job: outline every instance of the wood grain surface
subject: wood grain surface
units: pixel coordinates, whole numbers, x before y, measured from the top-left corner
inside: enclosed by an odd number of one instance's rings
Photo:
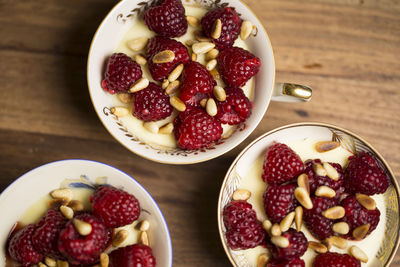
[[[82,158],[104,162],[121,169],[134,177],[152,194],[164,213],[171,232],[174,255],[174,266],[230,266],[221,245],[217,227],[217,198],[224,175],[236,155],[251,141],[263,133],[276,127],[295,122],[310,121],[330,123],[349,129],[367,140],[383,155],[392,168],[396,176],[400,176],[400,0],[243,0],[253,9],[265,26],[273,45],[277,69],[276,80],[310,85],[315,90],[312,102],[299,104],[272,102],[263,120],[251,136],[238,147],[219,158],[203,163],[186,166],[172,166],[152,162],[139,157],[128,151],[111,137],[104,128],[94,112],[88,93],[86,79],[86,63],[89,46],[93,35],[102,19],[117,1],[107,0],[0,0],[0,192],[6,188],[11,182],[30,169],[51,161],[70,158]],[[397,255],[391,266],[400,266],[400,256]]]

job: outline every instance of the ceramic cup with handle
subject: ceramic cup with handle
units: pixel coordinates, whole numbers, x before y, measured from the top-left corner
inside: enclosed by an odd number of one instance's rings
[[[252,99],[253,105],[252,113],[245,123],[228,138],[224,139],[205,149],[190,151],[174,148],[167,149],[144,143],[132,133],[128,131],[121,121],[109,111],[114,105],[112,97],[102,89],[101,84],[107,59],[114,51],[126,32],[140,19],[143,9],[151,3],[140,0],[121,0],[108,14],[100,25],[93,38],[88,57],[87,72],[88,85],[90,94],[95,110],[105,127],[116,140],[133,152],[141,156],[154,161],[171,164],[187,164],[205,161],[219,156],[232,149],[243,141],[257,126],[263,117],[271,100],[294,102],[310,100],[312,93],[310,87],[286,83],[275,83],[275,65],[272,47],[266,31],[260,21],[245,3],[239,0],[222,1],[198,0],[185,0],[183,5],[197,5],[208,9],[228,3],[240,14],[242,19],[251,21],[256,28],[253,35],[246,41],[252,53],[259,57],[262,63],[261,69],[255,78],[255,86]]]

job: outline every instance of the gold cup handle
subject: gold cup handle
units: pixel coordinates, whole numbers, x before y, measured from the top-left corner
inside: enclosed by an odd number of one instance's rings
[[[272,99],[273,101],[288,102],[307,102],[311,99],[312,95],[312,90],[310,87],[296,84],[286,83],[277,83],[274,85]]]

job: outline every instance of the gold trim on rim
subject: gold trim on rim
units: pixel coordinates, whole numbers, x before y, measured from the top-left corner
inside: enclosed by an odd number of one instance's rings
[[[224,178],[223,182],[221,186],[219,195],[218,199],[217,216],[218,228],[221,241],[222,245],[227,256],[233,266],[239,267],[233,259],[225,242],[223,232],[222,230],[221,213],[222,206],[221,208],[222,197],[223,191],[226,186],[227,181],[234,168],[236,167],[237,163],[247,151],[262,139],[269,135],[285,129],[297,127],[302,126],[317,126],[327,128],[329,128],[340,131],[350,136],[359,140],[367,146],[384,165],[391,177],[391,182],[394,186],[398,199],[400,199],[400,190],[398,182],[393,172],[388,164],[384,158],[369,143],[362,138],[350,131],[340,127],[333,125],[324,123],[312,122],[302,122],[282,126],[271,130],[263,134],[257,138],[244,148],[235,159],[229,168]],[[389,266],[391,262],[392,262],[400,243],[399,235],[400,231],[400,223],[397,230],[397,236],[395,244],[385,266]],[[400,207],[400,203],[398,202],[398,206]]]

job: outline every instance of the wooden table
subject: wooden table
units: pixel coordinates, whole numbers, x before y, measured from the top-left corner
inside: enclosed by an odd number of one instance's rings
[[[165,215],[171,232],[174,254],[174,266],[230,266],[221,245],[217,228],[217,198],[224,175],[236,155],[252,140],[263,133],[279,126],[294,122],[315,121],[335,124],[355,132],[371,143],[388,161],[396,176],[400,177],[400,2],[392,0],[289,0],[245,0],[262,21],[268,32],[274,48],[277,70],[276,81],[295,82],[310,85],[314,90],[313,100],[308,104],[271,103],[268,112],[254,133],[237,148],[223,156],[207,162],[188,166],[174,166],[155,163],[135,155],[126,149],[111,137],[102,125],[95,113],[88,94],[86,79],[86,61],[90,42],[99,23],[116,2],[109,0],[0,0],[0,191],[25,172],[44,163],[69,158],[83,158],[104,162],[121,169],[136,178],[155,198]],[[400,258],[398,254],[392,266],[400,266]]]

